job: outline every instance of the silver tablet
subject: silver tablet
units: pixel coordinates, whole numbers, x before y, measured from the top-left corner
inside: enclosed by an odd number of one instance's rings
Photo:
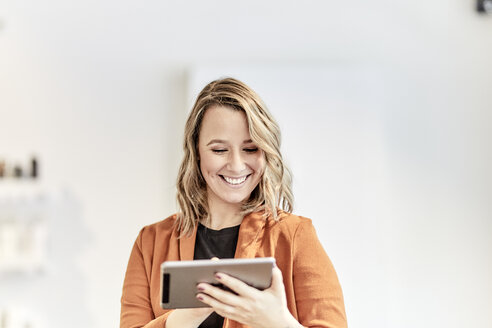
[[[209,306],[196,299],[197,289],[197,284],[201,282],[205,282],[224,289],[227,289],[217,281],[214,276],[216,272],[223,272],[239,279],[252,286],[261,290],[268,288],[271,284],[272,269],[275,262],[275,258],[254,258],[252,259],[236,259],[208,260],[180,261],[166,261],[161,264],[161,307],[166,309],[208,307]]]

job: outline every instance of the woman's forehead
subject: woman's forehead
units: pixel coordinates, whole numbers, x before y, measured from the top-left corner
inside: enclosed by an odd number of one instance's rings
[[[238,141],[242,142],[250,140],[249,129],[245,113],[241,111],[222,106],[215,106],[208,109],[205,113],[200,131],[200,139],[204,138],[206,143],[208,143],[212,140],[218,140],[231,142],[232,141]]]

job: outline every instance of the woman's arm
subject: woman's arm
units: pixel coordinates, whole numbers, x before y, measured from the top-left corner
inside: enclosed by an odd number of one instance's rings
[[[311,220],[304,219],[299,225],[294,235],[293,256],[293,280],[298,319],[303,326],[310,327],[326,327],[347,328],[347,322],[342,291],[334,268],[330,260],[319,241],[313,226]]]
[[[150,298],[150,286],[149,282],[150,278],[146,269],[142,249],[142,231],[141,231],[133,247],[130,257],[125,277],[121,302],[121,307],[120,328],[196,328],[214,311],[209,308],[187,309],[170,310],[157,318],[155,317]]]
[[[161,328],[165,327],[165,323],[170,313],[169,311],[156,319],[153,311],[150,298],[150,288],[149,283],[150,277],[146,269],[142,249],[142,237],[143,229],[141,230],[133,246],[128,264],[123,286],[121,301],[120,328]]]

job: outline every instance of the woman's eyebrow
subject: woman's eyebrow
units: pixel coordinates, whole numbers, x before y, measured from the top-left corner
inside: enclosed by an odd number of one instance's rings
[[[207,146],[215,143],[228,143],[224,140],[216,139],[211,140],[208,144],[207,142]]]
[[[226,144],[227,142],[227,141],[219,139],[214,139],[209,142],[208,142],[206,146],[208,146],[215,143],[219,143]],[[243,144],[251,143],[254,142],[250,139],[246,140],[245,141],[244,139]]]

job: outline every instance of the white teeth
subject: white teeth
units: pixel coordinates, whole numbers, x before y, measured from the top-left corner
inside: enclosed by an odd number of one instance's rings
[[[226,181],[231,184],[236,185],[241,183],[245,181],[247,177],[248,176],[245,176],[241,178],[235,179],[224,176],[223,176]]]

